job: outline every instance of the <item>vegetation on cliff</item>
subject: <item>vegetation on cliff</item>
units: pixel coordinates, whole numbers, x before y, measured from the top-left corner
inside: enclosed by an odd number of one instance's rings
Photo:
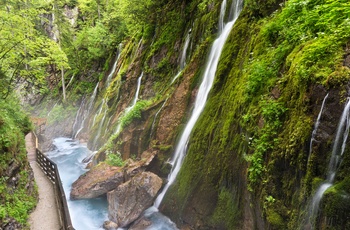
[[[266,220],[266,225],[273,229],[297,229],[306,209],[302,204],[307,201],[303,197],[313,195],[306,174],[320,176],[325,172],[320,169],[314,172],[316,166],[306,168],[309,143],[316,115],[314,103],[320,103],[328,90],[338,89],[343,92],[335,96],[339,103],[344,100],[346,86],[350,76],[350,69],[344,61],[348,54],[347,48],[350,36],[348,32],[350,7],[347,1],[291,1],[284,2],[271,1],[260,9],[259,1],[247,1],[241,16],[234,28],[221,58],[215,84],[205,110],[193,133],[187,157],[182,170],[168,202],[175,199],[180,205],[172,203],[172,210],[166,210],[170,213],[178,213],[180,219],[191,212],[188,207],[202,209],[203,205],[198,200],[217,200],[217,206],[212,205],[213,212],[207,212],[209,222],[222,225],[229,229],[237,228],[241,225],[250,224],[235,218],[229,218],[233,213],[223,211],[222,206],[234,207],[240,202],[240,208],[234,210],[233,216],[248,216],[256,221],[250,227],[259,226],[260,214]],[[252,204],[261,208],[261,214],[246,211],[245,207]],[[323,146],[322,152],[330,152],[332,138],[328,137],[328,145]],[[336,223],[326,223],[337,229],[343,228],[343,221]],[[232,199],[226,199],[224,204],[219,194],[227,194],[228,190]],[[312,92],[316,85],[321,85],[321,92]],[[322,163],[324,168],[327,164],[326,156]],[[251,192],[251,198],[247,195],[246,188]],[[336,215],[342,215],[339,209]],[[335,115],[333,122],[337,122]]]
[[[24,136],[31,130],[32,126],[27,115],[22,111],[16,99],[9,95],[6,101],[0,101],[0,151],[1,149],[0,166],[0,228],[14,228],[19,229],[24,228],[28,228],[27,223],[29,212],[36,206],[37,191],[33,181],[33,173],[28,163],[24,140]]]
[[[297,229],[307,209],[306,204],[324,177],[328,162],[339,111],[349,93],[347,88],[350,76],[350,52],[348,48],[350,39],[350,3],[346,0],[288,0],[245,0],[244,8],[227,41],[219,63],[215,81],[205,109],[192,133],[186,158],[176,183],[169,191],[160,209],[178,224],[201,228],[250,229],[264,226],[271,229]],[[122,166],[127,158],[140,159],[144,151],[157,152],[155,159],[147,169],[165,177],[169,171],[167,162],[191,110],[206,60],[207,52],[218,31],[217,20],[221,4],[221,0],[125,1],[60,0],[46,1],[35,0],[16,4],[2,4],[0,18],[6,26],[1,29],[1,46],[12,49],[1,49],[0,96],[6,97],[10,88],[15,87],[16,79],[27,82],[27,86],[36,85],[41,93],[52,93],[41,115],[48,116],[51,125],[74,117],[75,112],[89,111],[84,130],[77,136],[89,140],[89,146],[99,151],[95,161],[105,161]],[[348,185],[350,157],[347,149],[334,186],[326,192],[319,219],[320,227],[338,229],[349,224],[346,214],[350,206],[344,204],[350,192]],[[330,93],[326,118],[320,128],[322,132],[313,150],[309,149],[312,130],[322,101],[326,93]],[[191,36],[184,69],[178,70],[179,57],[187,34]],[[143,74],[139,99],[130,113],[125,113],[135,94],[138,75]],[[63,91],[66,83],[68,102],[60,105]],[[11,25],[18,24],[14,40],[11,34]],[[96,85],[96,98],[90,99]],[[179,77],[172,82],[177,72]],[[63,80],[58,77],[63,72]],[[122,131],[116,132],[119,125]],[[111,71],[115,63],[115,72]],[[35,21],[40,16],[41,22]]]

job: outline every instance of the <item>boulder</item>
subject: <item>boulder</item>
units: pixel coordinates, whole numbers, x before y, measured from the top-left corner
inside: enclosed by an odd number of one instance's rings
[[[115,223],[111,221],[105,221],[103,225],[103,228],[107,230],[118,230],[118,225]]]
[[[162,185],[162,179],[156,175],[150,172],[141,172],[133,177],[132,179],[121,185],[116,189],[108,193],[107,192],[108,206],[108,211],[109,219],[114,222],[118,224],[119,227],[124,227],[128,225],[134,221],[148,208],[153,204],[155,197],[160,189]]]
[[[70,195],[70,199],[78,199],[95,198],[104,194],[116,188],[121,184],[124,183],[124,172],[122,168],[114,166],[111,166],[103,162],[98,165],[79,177],[72,185],[72,189]]]

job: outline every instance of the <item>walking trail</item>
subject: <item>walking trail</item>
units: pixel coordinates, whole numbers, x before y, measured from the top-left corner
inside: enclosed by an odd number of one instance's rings
[[[25,137],[26,143],[26,147],[28,155],[28,159],[33,170],[36,183],[38,187],[39,197],[39,201],[34,211],[30,215],[29,222],[31,230],[59,230],[60,228],[59,216],[57,207],[55,199],[55,194],[53,185],[50,181],[45,175],[39,166],[36,161],[35,152],[35,144],[33,141],[32,132]]]

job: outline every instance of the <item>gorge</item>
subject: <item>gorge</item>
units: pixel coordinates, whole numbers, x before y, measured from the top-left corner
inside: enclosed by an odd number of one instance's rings
[[[6,53],[6,49],[0,49],[0,96],[5,99],[0,101],[0,148],[4,153],[1,163],[1,192],[0,227],[15,226],[26,229],[26,215],[35,205],[35,189],[28,185],[34,183],[23,150],[22,136],[33,128],[38,135],[40,148],[68,174],[67,195],[69,205],[83,203],[83,208],[72,211],[73,226],[78,229],[119,229],[350,229],[350,156],[348,147],[350,79],[350,3],[346,0],[286,0],[176,0],[146,1],[124,0],[102,1],[82,0],[31,0],[24,3],[1,2],[0,19],[4,26],[0,31],[0,47],[15,47]],[[11,198],[15,191],[20,191],[17,197],[28,197],[27,207],[17,198]],[[17,108],[19,103],[30,115],[31,121]],[[82,211],[95,209],[90,217]],[[19,20],[19,15],[27,19],[26,23]],[[73,176],[73,168],[80,172]]]

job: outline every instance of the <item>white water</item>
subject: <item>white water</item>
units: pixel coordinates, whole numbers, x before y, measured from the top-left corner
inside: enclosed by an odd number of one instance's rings
[[[106,89],[108,87],[114,74],[116,70],[117,64],[121,54],[122,44],[119,44],[119,45],[115,61],[109,74],[107,78],[107,85]]]
[[[143,78],[143,72],[142,72],[137,81],[137,87],[135,95],[131,105],[125,109],[123,114],[122,117],[126,116],[134,107],[136,104],[137,103],[140,90],[141,86],[142,76]],[[119,133],[121,130],[121,123],[119,122],[121,119],[120,117],[118,123],[115,133]]]
[[[330,161],[327,172],[327,178],[325,182],[321,184],[315,193],[313,197],[312,202],[309,208],[307,220],[307,226],[313,230],[319,209],[320,202],[325,192],[329,187],[333,185],[336,173],[340,165],[343,154],[345,150],[347,138],[348,138],[350,123],[350,99],[348,98],[339,122],[335,139],[333,146],[332,153]]]
[[[183,48],[181,54],[180,65],[180,69],[178,73],[176,74],[171,83],[171,84],[175,82],[176,79],[180,76],[182,71],[186,65],[186,61],[187,51],[190,41],[191,28],[190,30],[189,28],[189,31],[187,33],[184,45],[183,44]]]
[[[94,90],[93,93],[90,98],[88,107],[87,111],[84,111],[83,117],[80,127],[76,133],[75,132],[74,138],[77,138],[78,134],[80,133],[83,128],[84,128],[86,119],[89,115],[93,106],[93,104],[95,100],[97,93],[97,88],[98,90],[99,81],[96,85]]]
[[[71,187],[72,183],[82,174],[87,171],[85,168],[85,164],[81,163],[83,159],[90,155],[92,153],[86,147],[78,142],[68,138],[56,138],[53,143],[57,149],[47,153],[47,156],[57,164],[66,197],[69,210],[73,226],[77,230],[103,230],[102,226],[104,221],[108,220],[108,208],[107,201],[105,197],[95,199],[81,200],[77,200],[73,201],[69,199]]]
[[[79,118],[81,117],[81,111],[85,104],[85,98],[84,98],[81,103],[79,108],[76,114],[74,124],[73,122],[72,132],[73,130],[73,136],[75,136],[74,134],[76,133],[75,130],[76,130],[76,126],[77,126],[79,122]]]
[[[49,117],[53,109],[57,106],[58,102],[56,102],[49,112],[48,111],[47,117]]]
[[[320,122],[322,113],[324,108],[325,102],[328,97],[328,93],[327,93],[323,100],[320,111],[317,118],[314,129],[312,132],[312,138],[311,136],[309,151],[308,161],[309,163],[312,151],[312,147],[313,143],[316,139],[315,139]]]
[[[104,101],[106,101],[103,97],[100,108],[99,109],[98,113],[96,113],[93,119],[93,121],[92,128],[94,126],[96,122],[96,118],[102,113],[102,108],[103,110],[104,105],[106,102]]]
[[[94,148],[95,149],[96,149],[97,141],[99,140],[102,130],[103,124],[105,120],[108,108],[106,107],[104,111],[103,116],[101,120],[98,128],[97,135],[95,136],[93,144]]]
[[[223,21],[226,8],[221,6],[220,19],[219,25],[224,25],[222,31],[219,31],[219,35],[212,45],[210,53],[205,69],[202,82],[199,88],[194,107],[192,114],[188,122],[176,147],[173,159],[172,159],[171,163],[173,167],[168,177],[168,182],[165,186],[162,191],[156,199],[154,206],[158,208],[164,197],[164,196],[169,188],[175,180],[181,167],[186,153],[187,147],[192,130],[204,108],[207,100],[207,98],[213,83],[219,60],[221,54],[225,43],[232,28],[238,17],[241,10],[242,4],[242,0],[236,0],[231,4],[235,4],[233,17],[230,22],[225,25]],[[224,0],[222,5],[226,6],[226,0]]]

